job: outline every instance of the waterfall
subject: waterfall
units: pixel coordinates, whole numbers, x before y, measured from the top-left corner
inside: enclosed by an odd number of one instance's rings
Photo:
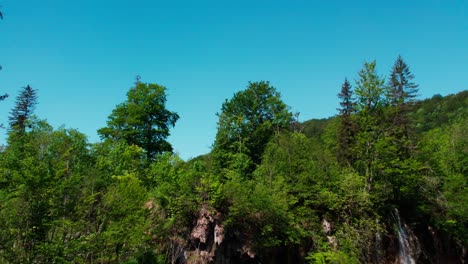
[[[398,232],[399,252],[399,262],[402,264],[415,264],[416,262],[414,258],[413,258],[411,254],[412,250],[411,250],[409,238],[405,227],[402,225],[399,213],[399,212],[395,207],[394,211],[394,215],[396,227]]]

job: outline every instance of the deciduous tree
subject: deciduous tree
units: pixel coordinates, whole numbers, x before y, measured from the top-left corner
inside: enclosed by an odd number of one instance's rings
[[[363,67],[359,72],[359,78],[356,82],[355,92],[357,97],[357,102],[356,106],[358,112],[357,116],[358,120],[359,130],[357,134],[357,138],[355,150],[356,158],[356,167],[359,172],[367,177],[369,184],[369,188],[371,188],[376,168],[375,164],[379,157],[377,150],[378,141],[383,137],[382,127],[384,99],[383,97],[384,87],[384,79],[377,74],[376,69],[376,61],[371,62],[365,62]]]
[[[170,128],[174,126],[180,116],[175,112],[169,111],[166,107],[166,88],[160,85],[151,83],[141,83],[138,78],[135,87],[131,88],[127,94],[127,101],[116,106],[116,107],[108,118],[107,127],[97,130],[102,139],[124,140],[130,145],[134,144],[144,149],[148,160],[153,160],[157,154],[168,151],[172,151],[172,146],[166,140],[170,133]]]
[[[214,144],[213,157],[219,168],[233,168],[241,166],[244,172],[251,172],[256,164],[260,163],[265,147],[272,135],[284,129],[289,129],[293,120],[293,116],[288,107],[281,99],[280,94],[274,87],[270,86],[269,82],[262,81],[258,82],[250,82],[246,90],[235,93],[232,99],[223,103],[221,111],[218,115],[219,119],[218,124],[218,130]],[[250,164],[246,168],[245,164]]]

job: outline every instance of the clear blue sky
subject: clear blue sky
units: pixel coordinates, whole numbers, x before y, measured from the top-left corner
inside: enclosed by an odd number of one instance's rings
[[[148,1],[83,0],[79,1],[49,0],[0,0],[4,18],[0,25],[0,90],[10,94],[10,99],[0,104],[0,122],[6,123],[9,111],[20,88],[28,84],[40,91],[36,114],[56,127],[76,128],[89,136],[90,143],[99,141],[96,130],[106,125],[106,119],[116,104],[123,102],[138,73],[144,82],[154,82],[168,87],[168,108],[179,113],[180,118],[169,139],[178,153],[185,159],[209,152],[216,133],[216,115],[225,99],[231,98],[234,92],[244,89],[249,81],[267,80],[281,92],[283,99],[294,112],[300,112],[300,120],[328,117],[336,114],[338,102],[336,96],[345,77],[354,80],[364,61],[377,60],[379,74],[387,76],[394,61],[399,53],[406,60],[420,85],[420,98],[425,98],[437,93],[444,95],[468,89],[468,1],[311,1]],[[0,141],[4,143],[5,137],[3,130]]]

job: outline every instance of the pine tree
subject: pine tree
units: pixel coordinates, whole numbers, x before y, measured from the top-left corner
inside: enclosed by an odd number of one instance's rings
[[[392,102],[394,105],[401,104],[406,104],[414,102],[414,99],[417,95],[418,89],[418,85],[412,82],[415,76],[411,73],[409,68],[401,56],[398,56],[392,69],[389,81],[389,87],[391,90]]]
[[[34,110],[37,103],[37,90],[32,88],[28,85],[23,88],[16,100],[15,106],[10,113],[9,122],[10,126],[10,130],[20,133],[20,134],[24,134],[27,125],[27,121],[32,115]]]
[[[347,164],[352,165],[353,163],[352,147],[354,143],[354,138],[356,131],[356,126],[352,119],[352,116],[355,112],[355,104],[351,85],[346,78],[342,86],[341,91],[338,96],[341,100],[340,104],[341,108],[337,109],[339,113],[340,124],[338,126],[338,141],[337,158],[339,162],[343,165]]]
[[[415,162],[413,153],[414,145],[411,134],[412,130],[411,122],[409,118],[410,109],[413,104],[418,91],[418,85],[413,82],[414,76],[401,56],[398,56],[391,71],[386,90],[386,99],[387,103],[386,112],[386,135],[390,144],[387,151],[386,174],[392,186],[393,194],[393,200],[397,203],[401,203],[403,199],[410,200],[414,191],[410,192],[404,191],[409,189],[415,181],[411,175],[414,175]]]
[[[389,110],[388,117],[389,121],[390,135],[394,136],[398,142],[395,142],[399,150],[398,154],[408,156],[411,145],[410,138],[410,133],[411,127],[408,115],[409,109],[414,102],[414,99],[417,95],[418,89],[418,85],[413,82],[414,76],[401,56],[398,56],[397,60],[396,60],[391,72],[387,88],[387,100],[389,104]]]

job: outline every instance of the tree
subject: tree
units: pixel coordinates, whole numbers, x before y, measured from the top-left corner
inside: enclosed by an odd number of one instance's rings
[[[275,133],[279,133],[283,129],[289,129],[293,119],[292,113],[288,110],[288,106],[281,100],[279,92],[267,82],[262,81],[258,82],[250,82],[246,90],[235,93],[232,99],[223,103],[221,110],[219,114],[218,129],[214,145],[213,154],[214,161],[217,162],[217,166],[222,169],[242,166],[244,172],[252,172],[255,165],[260,163],[266,144]]]
[[[20,134],[24,134],[26,129],[26,122],[32,115],[35,109],[37,102],[37,90],[33,89],[28,85],[23,88],[16,100],[15,106],[10,113],[9,121],[11,130],[19,133]]]
[[[393,66],[388,85],[390,89],[389,91],[392,99],[391,103],[395,106],[414,102],[414,99],[417,95],[418,89],[418,85],[412,82],[415,76],[411,73],[409,68],[401,56],[398,57]]]
[[[366,175],[369,184],[369,188],[372,188],[372,182],[375,175],[376,168],[375,164],[379,157],[377,149],[378,143],[383,137],[382,125],[384,100],[383,101],[384,83],[384,79],[378,76],[376,69],[376,61],[371,62],[365,62],[363,67],[359,72],[359,78],[356,82],[355,92],[357,96],[357,102],[356,107],[358,112],[357,116],[358,120],[359,130],[356,137],[356,145],[355,149],[356,161],[356,168],[361,175]]]
[[[363,68],[358,72],[359,80],[356,81],[356,85],[355,92],[357,96],[357,110],[359,111],[374,112],[382,107],[384,102],[382,97],[384,90],[384,79],[377,74],[376,69],[376,61],[370,62],[365,62]]]
[[[178,113],[169,111],[165,106],[166,100],[166,88],[157,84],[147,83],[141,83],[138,77],[134,87],[127,92],[127,101],[117,106],[108,118],[107,126],[98,130],[101,139],[124,140],[130,145],[136,145],[144,149],[148,160],[153,160],[157,154],[168,151],[172,151],[172,146],[166,140],[170,134],[169,129],[174,126],[179,117]]]
[[[340,104],[341,108],[338,109],[339,115],[340,123],[338,127],[338,140],[337,159],[342,165],[347,164],[353,164],[352,146],[354,145],[354,138],[356,131],[356,126],[352,120],[352,116],[355,112],[355,104],[353,96],[353,92],[350,84],[347,79],[344,80],[341,91],[338,96],[341,100]]]
[[[395,138],[397,140],[396,144],[399,151],[398,155],[408,157],[409,153],[409,148],[411,147],[410,136],[409,137],[411,126],[410,121],[408,116],[409,108],[413,103],[418,91],[418,85],[412,82],[415,76],[411,73],[409,68],[401,56],[398,56],[397,60],[396,60],[391,73],[387,88],[387,95],[389,103],[389,124],[390,132]]]

